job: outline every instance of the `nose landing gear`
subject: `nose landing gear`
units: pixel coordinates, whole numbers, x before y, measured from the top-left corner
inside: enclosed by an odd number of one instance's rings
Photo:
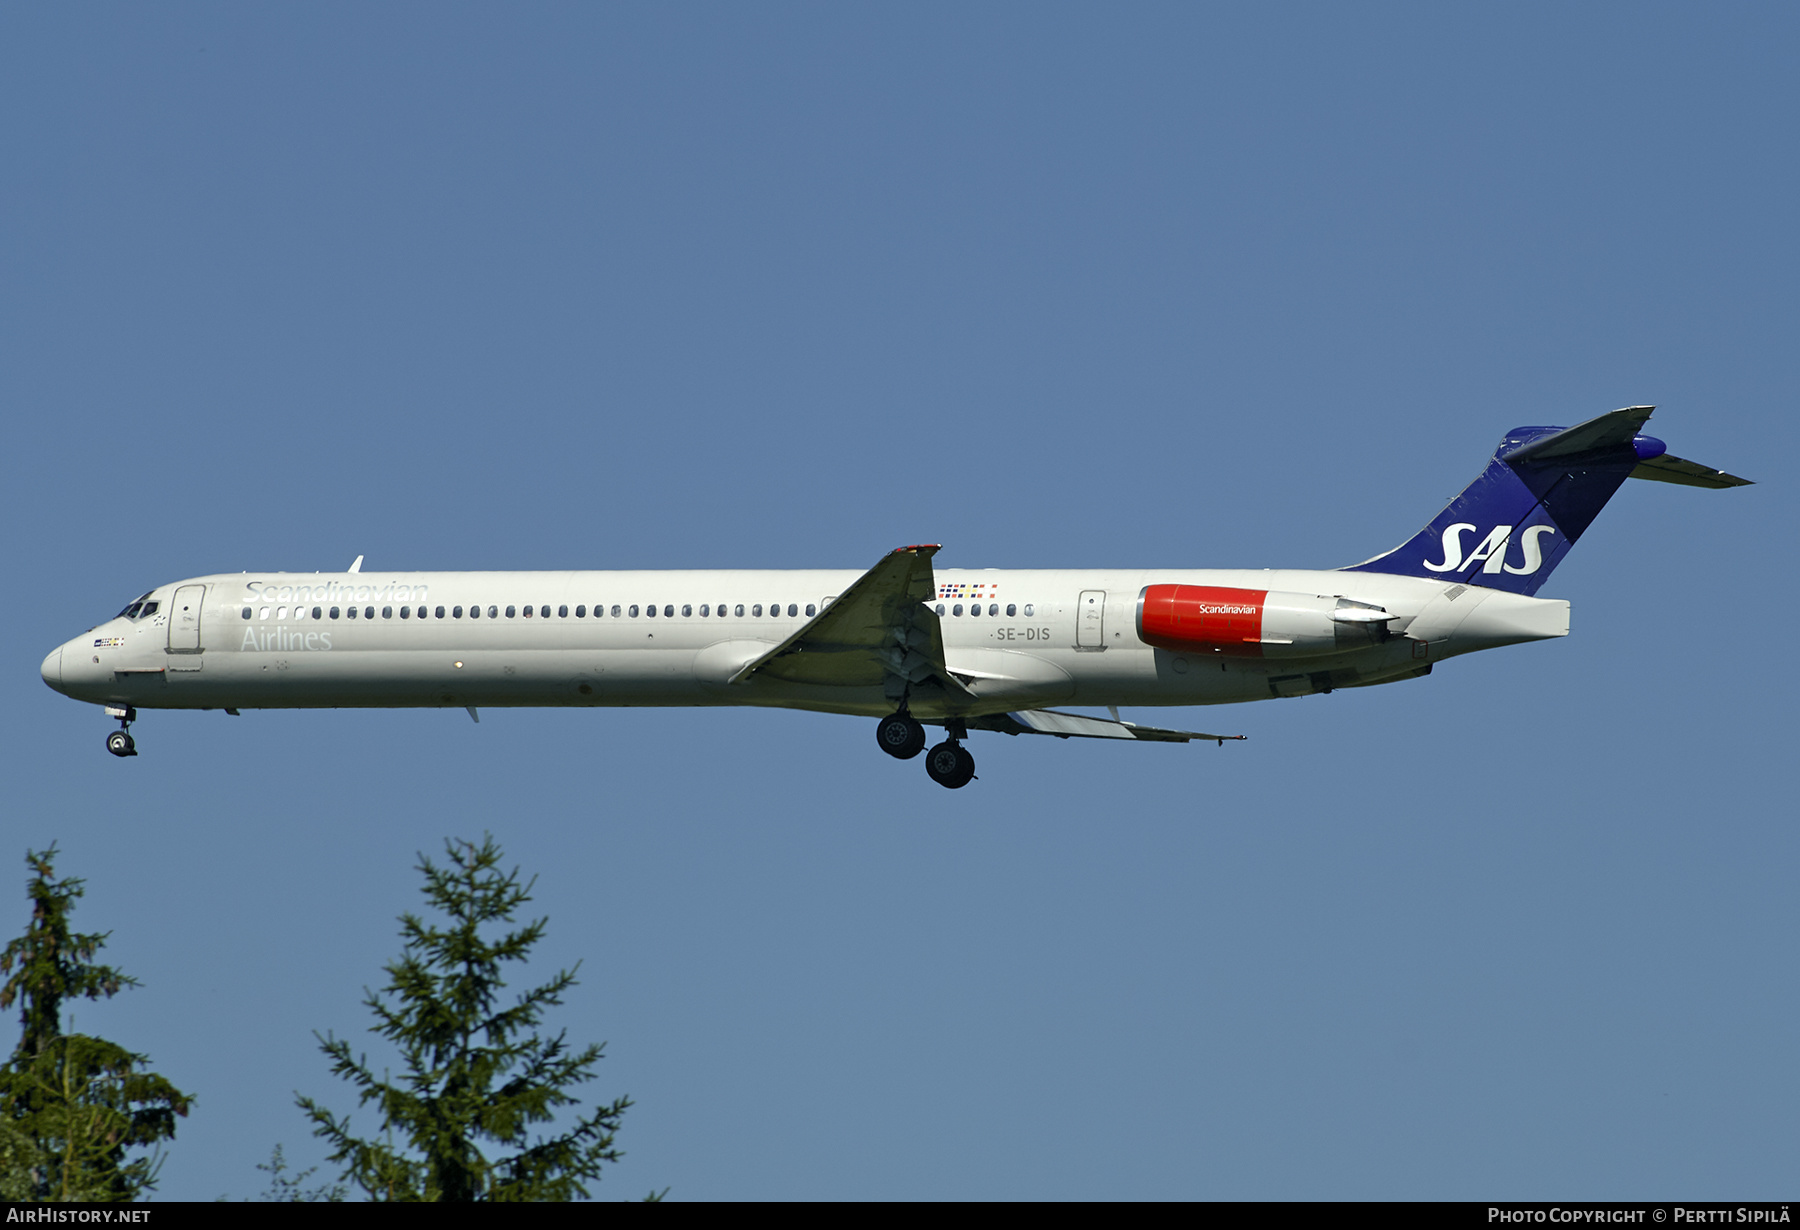
[[[106,749],[112,754],[120,758],[138,755],[133,738],[129,732],[130,723],[137,717],[134,707],[128,706],[123,707],[107,706],[107,716],[119,718],[121,725],[120,729],[109,734],[106,739]]]

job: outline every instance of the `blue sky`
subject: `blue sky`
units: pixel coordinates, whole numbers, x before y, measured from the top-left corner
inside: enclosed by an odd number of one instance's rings
[[[616,5],[183,6],[11,7],[0,13],[0,490],[14,651],[5,691],[0,932],[24,927],[24,849],[56,841],[90,892],[77,916],[145,986],[75,1015],[198,1096],[164,1169],[164,1197],[252,1196],[271,1145],[319,1161],[293,1092],[350,1109],[312,1034],[358,1035],[417,889],[416,854],[488,830],[528,874],[551,927],[534,971],[584,962],[557,1027],[609,1046],[593,1095],[634,1097],[601,1198],[670,1186],[673,1198],[1781,1197],[1797,1179],[1791,657],[1795,361],[1797,16],[1790,6]],[[1474,475],[1505,430],[1652,402],[1670,451],[1760,480],[1727,493],[1630,483],[1541,592],[1573,602],[1573,636],[1452,662],[1421,682],[1228,709],[1126,715],[1249,734],[1243,745],[1118,747],[977,735],[981,781],[952,795],[877,751],[870,721],[753,711],[432,711],[145,715],[134,761],[106,756],[102,715],[43,688],[42,654],[158,582],[235,569],[433,568],[865,567],[898,543],[942,541],[945,567],[1340,566],[1400,543]]]

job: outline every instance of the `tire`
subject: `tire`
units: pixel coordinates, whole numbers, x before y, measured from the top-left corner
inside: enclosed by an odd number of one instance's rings
[[[112,754],[119,757],[128,757],[136,754],[134,742],[130,734],[122,730],[110,732],[106,739],[107,750]]]
[[[958,743],[946,741],[933,747],[927,755],[926,770],[932,780],[949,789],[958,789],[966,785],[974,776],[974,761],[972,755]]]
[[[877,741],[882,750],[895,758],[904,760],[914,758],[925,748],[926,734],[923,726],[909,715],[897,713],[881,720],[877,728]]]

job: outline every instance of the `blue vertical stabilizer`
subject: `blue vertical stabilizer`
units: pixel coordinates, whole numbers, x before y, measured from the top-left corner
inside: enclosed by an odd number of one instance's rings
[[[1507,434],[1484,472],[1417,535],[1396,549],[1345,570],[1387,573],[1439,579],[1533,595],[1628,476],[1683,481],[1649,469],[1658,465],[1671,472],[1680,459],[1664,459],[1665,445],[1639,433],[1654,407],[1640,406],[1617,410],[1573,427],[1519,427]],[[1720,474],[1721,481],[1693,485],[1742,485],[1744,481]]]

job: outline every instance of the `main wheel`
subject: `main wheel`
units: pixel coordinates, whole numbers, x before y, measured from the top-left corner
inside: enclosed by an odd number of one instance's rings
[[[117,730],[110,733],[106,739],[107,750],[112,754],[119,757],[128,757],[136,754],[134,742],[129,733],[123,730]]]
[[[903,760],[915,757],[925,748],[926,733],[922,725],[908,714],[896,713],[881,720],[877,729],[877,740],[880,747],[890,755]]]
[[[960,788],[973,779],[975,766],[972,755],[957,742],[945,741],[933,747],[927,755],[926,770],[931,779],[944,787],[952,789]]]

